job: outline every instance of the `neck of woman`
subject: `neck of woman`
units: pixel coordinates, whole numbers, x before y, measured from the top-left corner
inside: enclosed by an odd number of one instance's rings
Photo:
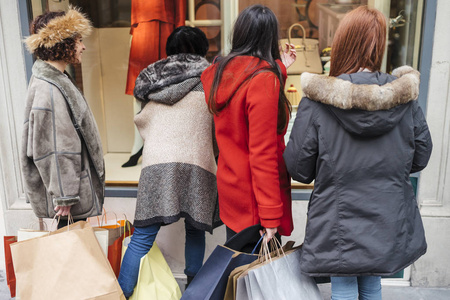
[[[67,64],[66,62],[59,60],[61,61],[54,61],[48,60],[45,62],[51,65],[63,73],[64,73],[65,67],[66,69]]]

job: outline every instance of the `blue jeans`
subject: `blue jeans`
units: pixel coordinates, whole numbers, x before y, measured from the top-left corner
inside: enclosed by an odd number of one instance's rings
[[[381,287],[381,276],[361,276],[359,277],[331,277],[332,300],[382,300]]]
[[[135,227],[134,232],[123,259],[118,280],[126,298],[131,296],[137,283],[139,272],[141,258],[149,252],[156,238],[156,236],[160,228],[160,224],[156,224],[145,227]],[[194,277],[201,267],[203,262],[205,249],[205,232],[197,229],[185,221],[186,236],[185,251],[185,268],[184,273],[188,276]]]

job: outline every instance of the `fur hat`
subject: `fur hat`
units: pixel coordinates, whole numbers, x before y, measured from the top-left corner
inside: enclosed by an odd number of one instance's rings
[[[80,12],[78,8],[70,6],[65,15],[50,20],[46,26],[42,28],[36,33],[31,35],[27,38],[24,41],[30,53],[34,53],[35,50],[40,47],[51,48],[57,44],[64,41],[65,39],[75,37],[76,35],[87,36],[91,33],[92,29],[91,23],[84,14]]]

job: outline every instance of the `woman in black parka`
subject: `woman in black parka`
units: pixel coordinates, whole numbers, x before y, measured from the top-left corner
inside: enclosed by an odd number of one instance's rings
[[[308,209],[308,218],[301,260],[302,271],[309,276],[331,276],[333,299],[362,299],[381,299],[381,276],[393,274],[405,268],[425,253],[427,248],[421,218],[412,186],[409,178],[411,173],[421,171],[427,164],[431,154],[432,142],[424,115],[417,101],[419,86],[419,73],[407,66],[394,70],[393,75],[380,72],[385,45],[386,21],[381,12],[362,5],[345,16],[336,32],[332,47],[330,77],[303,73],[301,80],[304,97],[299,106],[295,123],[284,156],[289,173],[295,180],[305,183],[315,182]]]

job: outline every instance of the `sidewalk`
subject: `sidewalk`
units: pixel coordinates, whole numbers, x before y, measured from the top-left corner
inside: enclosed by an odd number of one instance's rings
[[[406,287],[383,286],[382,289],[383,300],[450,300],[450,288],[428,288]],[[0,300],[7,300],[15,298],[10,298],[10,294],[6,282],[5,274],[4,270],[0,270]],[[319,287],[324,299],[325,300],[330,300],[331,296],[331,288],[330,284],[320,284]],[[184,283],[179,282],[181,288],[184,289]]]

